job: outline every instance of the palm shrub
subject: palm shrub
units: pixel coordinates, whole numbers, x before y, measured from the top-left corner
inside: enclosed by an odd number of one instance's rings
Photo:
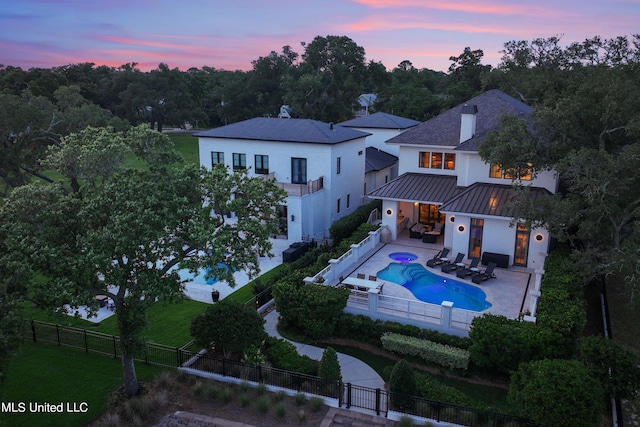
[[[391,393],[392,404],[398,409],[410,409],[413,405],[413,398],[411,397],[417,395],[417,383],[415,374],[413,369],[409,363],[403,359],[396,363],[391,373],[389,380],[389,390]]]

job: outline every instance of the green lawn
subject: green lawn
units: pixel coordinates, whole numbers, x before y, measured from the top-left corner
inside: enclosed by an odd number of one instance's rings
[[[5,384],[2,389],[2,402],[24,402],[26,406],[26,413],[0,413],[0,425],[16,427],[51,426],[84,426],[104,412],[108,394],[123,382],[120,360],[99,355],[89,354],[77,350],[31,343],[27,343],[10,365]],[[41,403],[60,404],[62,401],[66,407],[68,401],[72,408],[80,409],[82,403],[86,403],[87,412],[67,413],[30,413],[29,404]],[[149,380],[159,373],[162,369],[137,363],[136,367],[139,381]]]
[[[186,164],[191,164],[200,165],[199,156],[198,139],[192,136],[191,132],[171,133],[166,133],[175,145],[176,151],[180,152],[184,158]]]

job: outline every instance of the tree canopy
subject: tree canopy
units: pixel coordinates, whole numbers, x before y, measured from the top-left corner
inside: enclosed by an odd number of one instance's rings
[[[258,256],[267,256],[271,247],[268,237],[275,229],[275,206],[283,201],[284,193],[269,180],[249,178],[245,172],[231,172],[221,165],[212,170],[175,166],[176,156],[167,137],[142,125],[124,133],[103,129],[89,128],[64,138],[61,144],[51,147],[45,161],[59,173],[70,180],[48,185],[30,184],[14,189],[2,210],[1,230],[6,246],[5,263],[19,264],[26,272],[24,293],[40,307],[61,312],[73,312],[79,305],[97,309],[96,295],[106,295],[113,300],[118,321],[126,389],[129,394],[136,394],[138,387],[132,358],[140,346],[139,335],[145,324],[145,311],[150,304],[175,301],[184,297],[182,282],[176,268],[208,269],[210,274],[235,286],[233,272],[242,269],[254,278],[259,272]],[[122,164],[125,147],[144,163],[146,168],[130,169]],[[222,214],[229,211],[236,212],[237,221],[231,222]]]

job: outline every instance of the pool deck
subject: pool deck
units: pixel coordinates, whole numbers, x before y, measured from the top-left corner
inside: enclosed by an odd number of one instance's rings
[[[443,273],[439,267],[434,268],[426,267],[426,262],[437,254],[442,248],[442,243],[431,244],[422,242],[422,240],[408,238],[408,232],[403,234],[396,240],[387,244],[380,244],[355,268],[345,276],[356,276],[358,272],[367,275],[375,275],[394,261],[388,255],[394,252],[409,252],[418,256],[417,260],[412,262],[420,264],[430,271],[441,276],[460,281],[482,289],[487,294],[487,301],[493,305],[482,312],[497,315],[503,315],[509,318],[518,318],[521,312],[528,309],[530,305],[529,290],[533,288],[534,276],[532,269],[511,266],[507,269],[498,268],[494,269],[495,278],[476,284],[469,279],[458,278],[454,273]],[[384,294],[412,300],[418,300],[411,292],[402,286],[388,281],[384,281]],[[464,259],[465,264],[470,264],[470,259]],[[480,265],[481,271],[486,267]]]
[[[441,238],[438,243],[424,243],[418,239],[410,239],[408,231],[401,234],[398,239],[388,244],[380,244],[363,259],[360,264],[343,276],[356,276],[358,272],[367,275],[375,275],[392,261],[388,254],[395,252],[409,252],[418,256],[417,260],[412,262],[419,263],[433,273],[476,286],[483,290],[492,306],[483,312],[514,318],[518,318],[521,312],[528,309],[530,305],[528,291],[533,288],[533,270],[525,268],[512,266],[507,269],[496,268],[494,272],[497,277],[478,284],[473,283],[470,279],[461,279],[452,274],[442,273],[440,268],[432,268],[426,267],[426,261],[434,257],[442,247]],[[189,282],[185,284],[185,294],[191,299],[212,304],[211,290],[219,290],[221,299],[250,282],[246,272],[240,271],[233,274],[237,283],[235,288],[231,288],[226,282],[218,282],[212,285]],[[273,258],[265,257],[259,259],[262,273],[269,271],[282,263],[282,253],[293,241],[281,238],[271,238]],[[417,301],[414,295],[406,288],[392,282],[384,281],[384,294]],[[86,319],[94,322],[99,322],[115,313],[105,306],[99,309],[97,316]],[[87,318],[85,311],[81,308],[80,313],[83,318]],[[465,263],[469,263],[470,259],[465,259]]]

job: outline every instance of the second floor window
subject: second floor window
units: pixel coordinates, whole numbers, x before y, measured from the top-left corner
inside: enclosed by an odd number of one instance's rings
[[[422,168],[443,169],[450,170],[455,170],[456,153],[430,152],[419,152],[419,167]]]
[[[260,174],[268,174],[269,172],[269,159],[268,155],[255,155],[255,173]]]
[[[501,178],[513,180],[530,181],[532,180],[532,168],[524,168],[519,171],[515,169],[504,169],[500,166],[491,164],[490,167],[490,171],[489,176],[492,178]]]
[[[291,158],[291,182],[295,184],[307,184],[307,158]]]
[[[235,170],[239,170],[246,169],[246,154],[240,153],[233,153],[233,169]]]
[[[212,167],[220,163],[224,164],[224,153],[222,152],[211,152],[211,159]]]

